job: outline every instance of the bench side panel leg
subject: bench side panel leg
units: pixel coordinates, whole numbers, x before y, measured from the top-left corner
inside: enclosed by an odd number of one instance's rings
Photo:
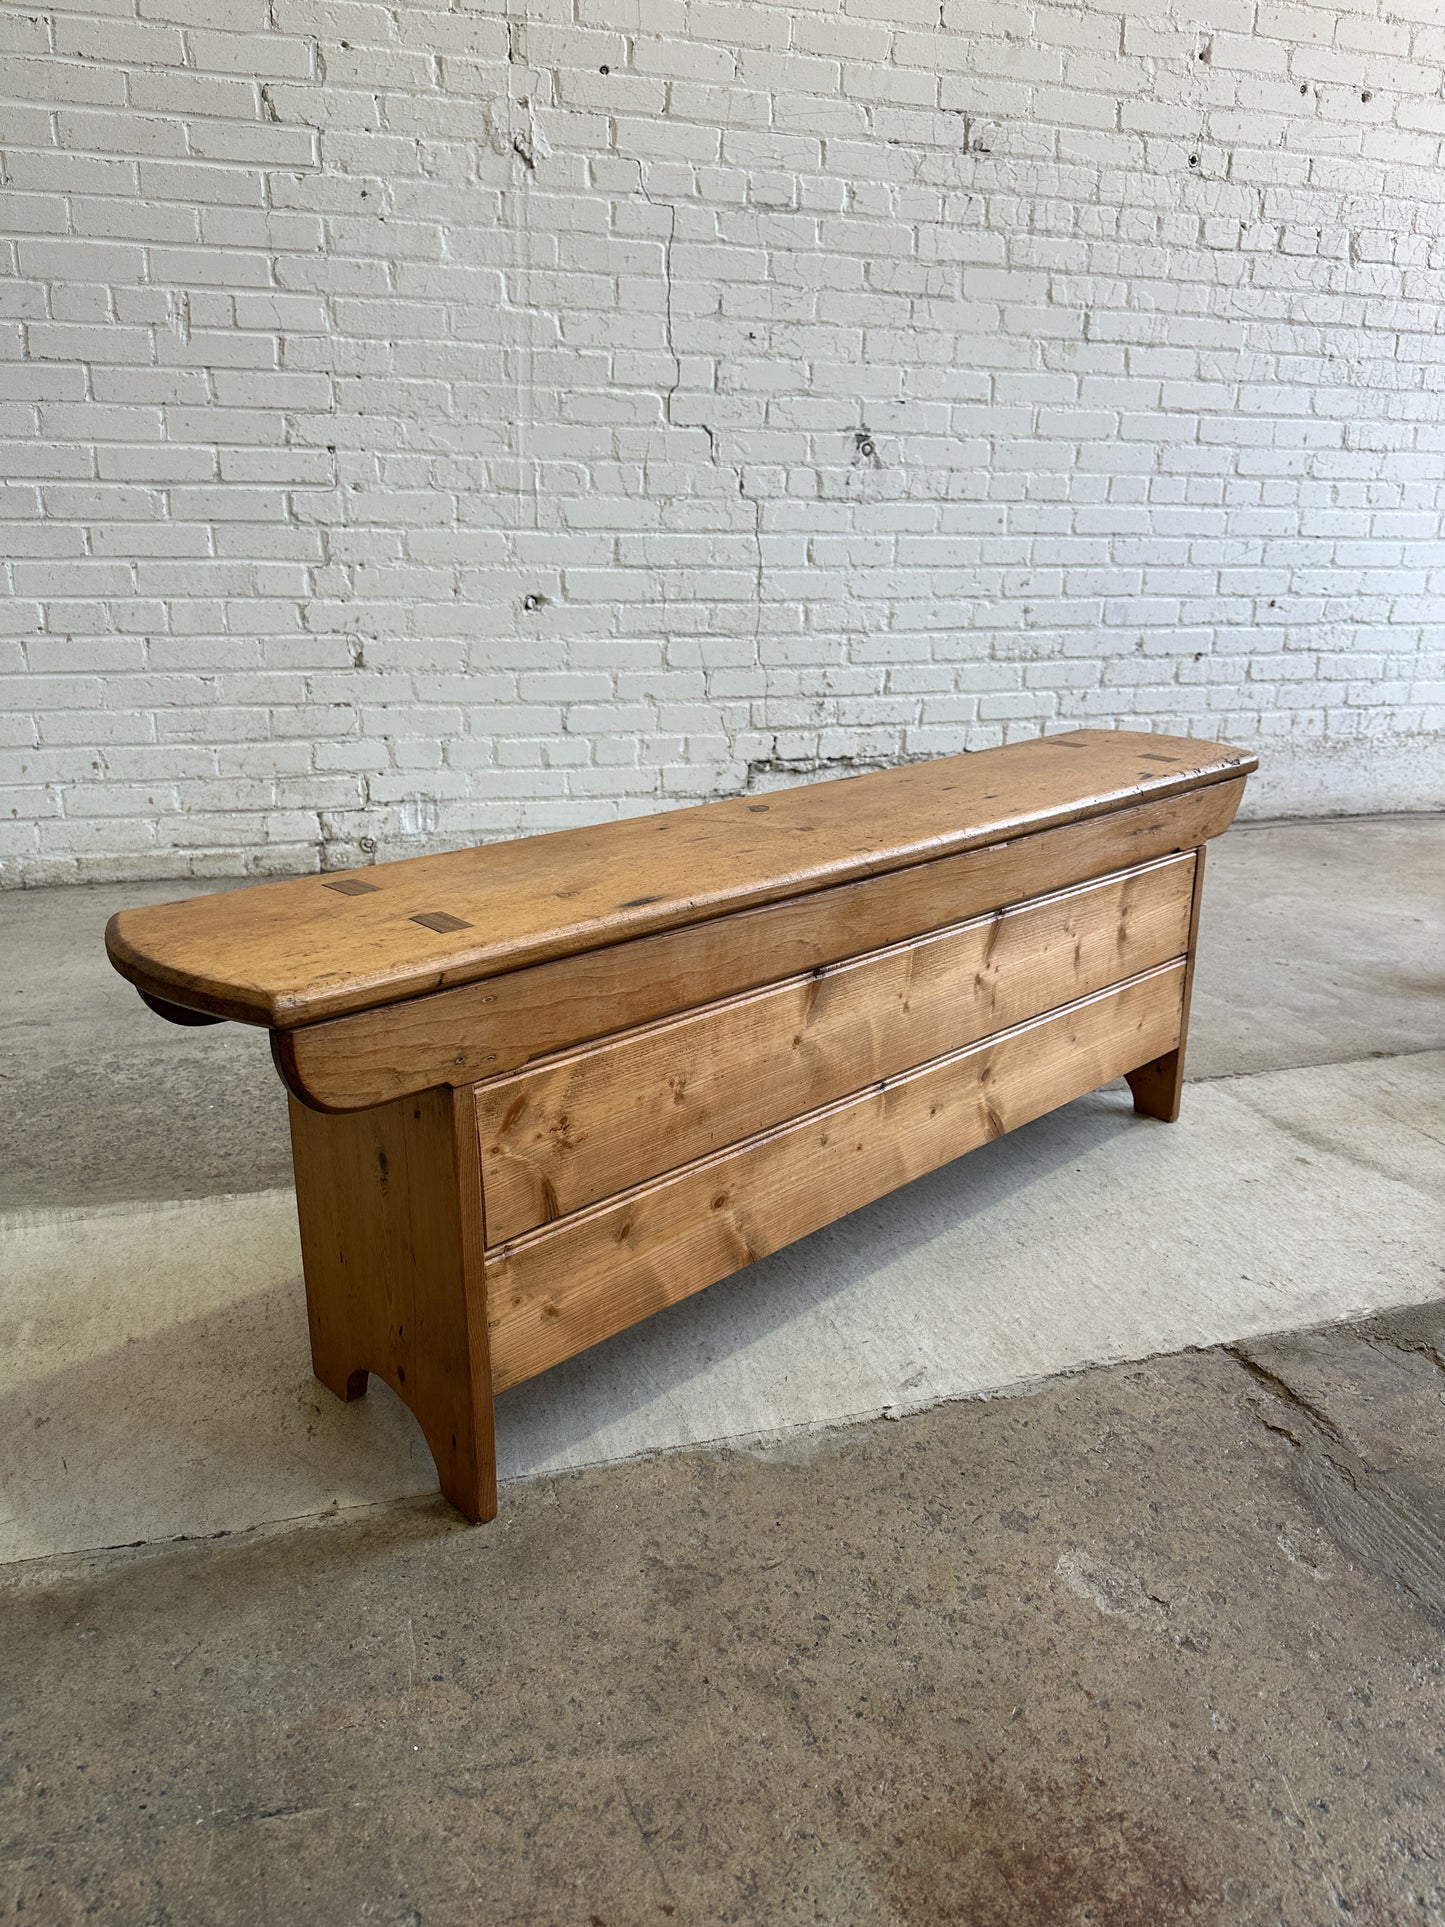
[[[497,1508],[490,1363],[487,1344],[479,1151],[471,1090],[430,1090],[369,1111],[328,1117],[290,1100],[291,1128],[314,1370],[320,1381],[345,1400],[364,1393],[368,1371],[386,1380],[416,1416],[435,1459],[442,1492],[471,1520],[490,1519]]]
[[[1171,1123],[1177,1121],[1181,1107],[1187,1039],[1204,874],[1205,848],[1201,845],[1195,852],[1195,867],[1180,1025],[1179,1041],[1173,1050],[1126,1074],[1136,1114]]]

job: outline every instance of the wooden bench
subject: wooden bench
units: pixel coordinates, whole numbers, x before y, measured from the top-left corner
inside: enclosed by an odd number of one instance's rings
[[[159,1013],[183,1024],[227,1019],[268,1026],[290,1113],[314,1371],[342,1399],[359,1397],[375,1371],[410,1405],[432,1449],[444,1494],[472,1520],[496,1513],[492,1396],[945,1162],[1123,1074],[1143,1115],[1178,1115],[1204,842],[1229,826],[1255,759],[1222,746],[1147,734],[1081,731],[815,786],[118,913],[106,932],[110,959]]]

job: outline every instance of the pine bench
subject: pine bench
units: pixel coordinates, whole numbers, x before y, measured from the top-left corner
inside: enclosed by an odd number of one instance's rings
[[[1121,1075],[1140,1114],[1172,1121],[1179,1106],[1204,844],[1230,825],[1255,758],[1219,745],[1141,733],[1082,731],[787,791],[121,912],[106,931],[110,960],[159,1014],[185,1025],[227,1019],[267,1026],[289,1103],[313,1363],[318,1378],[344,1400],[362,1395],[374,1371],[410,1406],[427,1438],[445,1495],[472,1520],[496,1513],[493,1396],[933,1168]]]

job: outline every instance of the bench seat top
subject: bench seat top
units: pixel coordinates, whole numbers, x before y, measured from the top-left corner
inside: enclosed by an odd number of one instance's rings
[[[214,1016],[284,1029],[402,1000],[627,939],[1073,822],[1250,773],[1257,759],[1227,746],[1148,733],[1082,730],[806,786],[346,871],[274,881],[243,889],[122,911],[108,924],[107,946],[113,965],[151,1000]]]

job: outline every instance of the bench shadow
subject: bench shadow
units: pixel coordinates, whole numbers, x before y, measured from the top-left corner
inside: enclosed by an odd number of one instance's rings
[[[496,1407],[499,1462],[504,1480],[564,1469],[558,1461],[598,1439],[597,1458],[634,1455],[650,1448],[635,1422],[650,1406],[676,1405],[701,1378],[735,1354],[775,1341],[779,1335],[944,1239],[958,1240],[978,1218],[1131,1130],[1162,1128],[1136,1116],[1123,1083],[1088,1095],[950,1162],[499,1396]],[[677,1443],[675,1419],[659,1424],[657,1445]],[[967,1260],[960,1255],[960,1292],[967,1290]],[[895,1387],[894,1396],[905,1403],[906,1388]],[[892,1402],[886,1392],[871,1409]],[[1060,1223],[1061,1241],[1071,1227]]]
[[[435,1491],[436,1480],[427,1445],[408,1409],[376,1380],[372,1396],[351,1407],[334,1398],[311,1374],[303,1288],[299,1271],[244,1297],[21,1380],[0,1395],[0,1557],[8,1559],[242,1530],[258,1524]]]

